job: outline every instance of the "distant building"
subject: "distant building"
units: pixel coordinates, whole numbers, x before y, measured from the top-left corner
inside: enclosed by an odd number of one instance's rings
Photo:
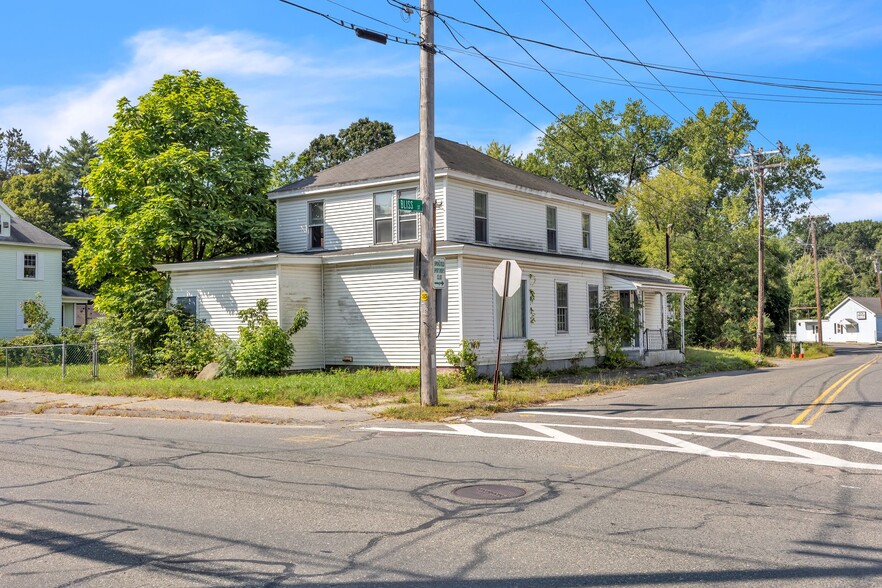
[[[445,349],[458,348],[462,339],[480,340],[479,366],[493,365],[497,340],[502,337],[502,364],[511,365],[523,351],[528,337],[546,347],[548,367],[567,367],[573,362],[594,363],[590,342],[596,329],[591,318],[606,287],[614,291],[624,305],[640,305],[640,333],[626,350],[644,364],[684,361],[680,335],[672,330],[689,288],[672,281],[673,275],[662,270],[614,263],[608,257],[608,218],[613,206],[559,183],[506,164],[462,144],[436,138],[437,256],[446,260],[448,315],[437,340],[437,365],[446,367]],[[413,250],[419,245],[419,215],[408,204],[418,197],[418,136],[413,136],[271,192],[268,197],[276,202],[278,253],[156,266],[170,275],[174,301],[206,321],[217,331],[237,338],[238,311],[253,306],[258,299],[268,298],[271,316],[288,328],[299,306],[308,309],[310,324],[295,336],[294,370],[339,366],[418,366],[419,282],[412,277]],[[504,332],[499,333],[500,300],[492,285],[493,269],[505,259],[515,260],[523,270],[521,289],[506,303]]]
[[[826,315],[821,323],[824,343],[862,343],[871,344],[882,341],[882,306],[878,297],[858,297],[848,296]],[[803,342],[812,342],[817,341],[817,321],[810,319],[801,319],[796,321],[796,341]]]

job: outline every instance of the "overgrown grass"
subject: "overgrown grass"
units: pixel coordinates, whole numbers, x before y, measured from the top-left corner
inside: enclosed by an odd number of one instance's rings
[[[753,351],[745,351],[734,349],[712,349],[689,347],[686,351],[685,375],[695,375],[720,371],[726,371],[752,369],[759,367],[770,367],[774,365],[763,356]]]
[[[10,370],[9,379],[0,372],[0,388],[19,390],[32,390],[90,395],[139,396],[162,398],[176,397],[290,406],[312,404],[329,404],[379,396],[405,394],[419,389],[419,373],[415,370],[378,370],[336,371],[295,374],[281,377],[224,378],[209,381],[184,378],[167,379],[108,377],[97,380],[78,378],[60,379],[60,368],[32,368],[18,367]],[[453,388],[463,382],[457,374],[439,374],[439,389]]]
[[[835,355],[835,349],[832,347],[827,345],[814,343],[803,344],[803,350],[805,359],[816,359],[826,357],[830,357]]]

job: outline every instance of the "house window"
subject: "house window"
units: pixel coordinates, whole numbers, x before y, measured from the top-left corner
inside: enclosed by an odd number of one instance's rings
[[[176,298],[176,304],[181,307],[182,311],[186,314],[193,316],[197,316],[197,300],[196,296],[180,296]]]
[[[398,241],[412,241],[417,239],[418,235],[417,229],[418,225],[418,216],[416,212],[403,211],[398,209]],[[416,189],[400,191],[398,195],[399,198],[416,199]]]
[[[867,315],[866,311],[857,311],[857,320],[866,320],[867,316]]]
[[[527,290],[526,281],[522,280],[520,289],[512,296],[506,300],[505,307],[505,320],[503,325],[502,334],[502,339],[513,338],[522,338],[526,337],[526,296]],[[502,299],[494,290],[495,302],[495,321],[498,329],[502,308]]]
[[[595,285],[588,285],[588,299],[589,321],[589,333],[597,333],[597,324],[599,313],[600,300],[599,297],[599,286]]]
[[[558,333],[568,333],[568,284],[564,283],[556,283],[556,325]]]
[[[324,226],[323,203],[322,201],[308,203],[308,221],[309,247],[312,249],[320,249],[324,247]]]
[[[23,254],[23,263],[22,278],[27,279],[36,279],[37,261],[37,254]]]
[[[557,208],[548,206],[550,207],[546,207],[546,217],[547,239],[547,251],[557,251]]]
[[[392,243],[393,239],[393,216],[392,214],[393,192],[378,193],[374,195],[374,232],[375,244],[388,243]]]
[[[591,249],[591,213],[582,213],[582,245],[583,249]]]
[[[474,192],[474,199],[475,233],[475,241],[481,243],[488,243],[488,219],[487,194],[482,192]]]

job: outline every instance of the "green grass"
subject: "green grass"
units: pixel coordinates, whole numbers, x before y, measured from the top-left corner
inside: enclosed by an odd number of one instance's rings
[[[71,377],[61,380],[59,367],[12,368],[7,379],[0,370],[0,389],[31,390],[89,395],[136,396],[159,398],[187,398],[291,406],[298,405],[346,403],[361,405],[389,405],[381,414],[385,417],[412,420],[439,420],[459,416],[481,416],[575,397],[600,393],[673,377],[692,376],[719,371],[746,370],[770,364],[753,353],[731,350],[688,348],[686,363],[645,369],[631,368],[620,370],[590,369],[560,372],[529,382],[510,381],[501,385],[498,401],[492,398],[492,388],[488,382],[466,384],[458,374],[439,374],[439,406],[425,407],[419,405],[419,373],[415,370],[371,370],[315,372],[271,378],[223,378],[208,381],[182,378],[174,379],[125,378],[116,366],[101,366],[99,381],[90,379],[88,372],[69,372]]]
[[[222,378],[208,381],[183,378],[171,379],[127,378],[107,372],[98,380],[75,377],[61,380],[59,367],[17,368],[10,369],[10,377],[6,379],[0,371],[0,388],[92,395],[139,396],[162,398],[176,397],[290,406],[312,404],[328,404],[381,396],[405,394],[419,389],[419,373],[414,370],[369,370],[304,373],[280,377],[252,378]],[[450,388],[462,382],[458,375],[440,374],[439,388]]]
[[[830,357],[835,355],[835,350],[833,347],[826,345],[814,343],[803,344],[804,359],[816,359],[826,357]]]

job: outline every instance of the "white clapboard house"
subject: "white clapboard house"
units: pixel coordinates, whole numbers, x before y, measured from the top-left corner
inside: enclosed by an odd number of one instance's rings
[[[0,201],[0,340],[8,340],[31,333],[24,321],[21,309],[21,302],[34,298],[39,293],[53,321],[51,332],[58,335],[62,326],[74,326],[79,313],[91,302],[92,296],[62,285],[62,251],[71,248],[67,244],[17,216],[7,205]]]
[[[528,337],[545,346],[549,367],[567,366],[572,361],[593,364],[591,312],[607,287],[615,291],[625,305],[641,304],[641,332],[628,352],[645,363],[683,361],[681,335],[668,333],[674,316],[682,316],[682,301],[689,289],[671,281],[672,275],[661,270],[613,263],[608,260],[608,218],[612,206],[556,182],[503,163],[462,144],[436,138],[437,255],[446,259],[448,315],[438,338],[438,366],[448,365],[443,352],[459,346],[462,339],[480,340],[480,365],[494,364],[501,301],[492,287],[493,271],[502,260],[515,259],[524,272],[521,290],[507,301],[502,351],[504,364],[510,365],[523,351]],[[418,198],[418,139],[415,135],[269,193],[276,203],[279,252],[190,263],[159,265],[158,270],[169,273],[174,301],[190,309],[219,332],[237,338],[237,312],[266,297],[272,315],[287,329],[300,306],[309,310],[309,326],[294,336],[296,352],[293,369],[315,369],[336,366],[419,366],[418,324],[419,282],[413,279],[413,252],[420,238],[417,214],[399,209],[397,200]]]
[[[856,343],[873,344],[882,341],[882,304],[879,297],[864,297],[848,296],[828,313],[822,321],[822,335],[825,343]],[[798,319],[796,323],[796,340],[800,342],[817,342],[817,319]]]

